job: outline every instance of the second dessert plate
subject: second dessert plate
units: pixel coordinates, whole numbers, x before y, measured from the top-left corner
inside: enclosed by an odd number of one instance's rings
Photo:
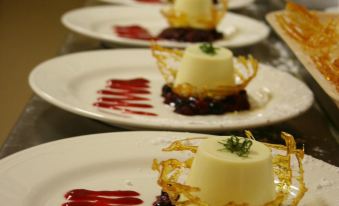
[[[171,142],[177,139],[182,139],[190,137],[201,137],[202,135],[197,134],[170,132],[115,132],[70,138],[40,145],[17,153],[0,161],[0,201],[7,206],[48,206],[77,205],[68,202],[64,195],[69,191],[75,189],[83,189],[99,191],[105,190],[109,191],[126,190],[139,192],[141,196],[136,196],[144,202],[139,206],[151,206],[162,189],[156,184],[158,174],[151,169],[153,158],[161,160],[171,158],[187,158],[187,154],[162,152],[162,148],[166,147]],[[339,175],[338,168],[306,155],[304,163],[306,185],[309,189],[299,206],[319,206],[324,205],[333,206],[338,205],[339,201],[338,195],[339,191]],[[96,205],[85,201],[84,205]]]
[[[148,47],[150,45],[150,41],[123,37],[120,37],[114,30],[115,26],[132,26],[137,25],[147,29],[154,37],[164,29],[168,27],[166,19],[162,16],[158,7],[139,7],[141,8],[124,6],[98,6],[94,7],[77,9],[66,13],[62,18],[62,23],[68,28],[73,31],[92,38],[124,45]],[[220,23],[217,29],[225,35],[225,38],[214,42],[216,46],[239,47],[251,45],[260,42],[268,36],[269,32],[269,28],[263,23],[245,16],[235,14],[228,12]],[[186,47],[189,43],[178,42],[176,41],[162,40],[157,43],[162,46],[171,47],[182,48]]]
[[[283,121],[296,116],[305,111],[312,105],[313,95],[306,85],[289,74],[276,70],[268,65],[261,65],[258,74],[246,89],[249,95],[252,110],[240,112],[228,113],[221,115],[195,116],[185,116],[174,113],[172,107],[164,104],[161,95],[161,89],[165,82],[157,68],[155,59],[151,56],[151,50],[141,49],[126,49],[120,50],[85,52],[63,56],[48,61],[36,67],[29,77],[29,82],[34,92],[47,101],[65,110],[84,116],[122,127],[134,129],[146,128],[150,129],[196,131],[214,132],[240,128],[247,128],[267,125]],[[137,94],[138,98],[133,97],[126,91],[128,82],[137,85],[146,85],[149,80],[149,88]],[[112,83],[125,87],[125,94],[118,90],[107,89],[107,81],[113,79]],[[98,99],[103,100],[106,104],[94,106]]]
[[[151,2],[151,1],[133,0],[99,0],[101,1],[109,3],[117,4],[121,4],[133,6],[143,6],[148,5],[146,6],[155,5],[161,5],[160,0]],[[238,9],[247,6],[255,1],[253,0],[229,0],[228,3],[229,10],[230,9]]]

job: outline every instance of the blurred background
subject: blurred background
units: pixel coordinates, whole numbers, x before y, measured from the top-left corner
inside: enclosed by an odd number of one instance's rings
[[[28,1],[16,0],[0,0],[0,94],[1,98],[0,105],[0,145],[1,145],[21,112],[27,100],[33,94],[29,87],[27,77],[31,69],[39,63],[56,55],[65,38],[66,30],[60,23],[60,17],[65,11],[79,7],[83,5],[85,0],[54,0],[50,1],[42,0],[32,0]]]

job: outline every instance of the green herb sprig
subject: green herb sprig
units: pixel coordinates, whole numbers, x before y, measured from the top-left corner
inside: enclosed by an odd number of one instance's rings
[[[218,48],[215,48],[212,43],[208,42],[210,43],[204,43],[201,45],[200,46],[201,51],[205,53],[210,55],[214,55],[216,54],[216,50],[218,50]]]
[[[249,152],[251,147],[253,143],[251,140],[243,138],[241,138],[234,136],[232,136],[226,140],[218,142],[219,143],[223,145],[224,147],[225,148],[219,150],[221,151],[225,151],[227,150],[231,152],[232,153],[236,153],[238,156],[243,157],[248,157]]]

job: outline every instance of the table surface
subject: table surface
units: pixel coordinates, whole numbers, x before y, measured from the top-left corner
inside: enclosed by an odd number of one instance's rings
[[[277,69],[286,71],[294,75],[303,81],[311,88],[315,95],[315,102],[309,110],[303,114],[295,118],[279,124],[259,128],[251,129],[255,137],[259,140],[275,143],[281,143],[280,135],[281,131],[289,132],[296,137],[297,142],[300,147],[304,144],[306,153],[334,165],[339,166],[339,134],[338,129],[339,113],[338,109],[329,98],[315,82],[300,64],[281,40],[272,31],[270,37],[260,43],[249,47],[232,50],[236,55],[245,54],[243,55],[251,54],[261,62],[273,65]],[[127,131],[124,129],[112,126],[65,111],[48,103],[34,94],[27,103],[25,108],[0,151],[0,158],[2,158],[24,149],[48,142],[81,135],[109,132]],[[82,51],[105,49],[116,49],[120,46],[91,39],[70,32],[61,50],[60,55]],[[259,0],[254,4],[236,12],[264,21],[264,13],[282,8],[282,1],[276,0],[269,1]],[[225,131],[220,135],[244,133],[242,131]],[[90,6],[99,4],[91,1],[85,6]]]

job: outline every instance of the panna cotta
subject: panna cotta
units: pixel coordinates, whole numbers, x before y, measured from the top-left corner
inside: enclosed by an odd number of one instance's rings
[[[240,156],[235,152],[225,149],[225,145],[220,143],[225,142],[232,137],[214,137],[203,140],[199,146],[189,174],[186,180],[187,185],[200,188],[199,192],[193,193],[197,196],[204,202],[211,206],[222,206],[231,202],[239,204],[245,203],[251,206],[261,206],[275,199],[276,195],[275,190],[271,150],[262,143],[252,140],[247,139],[247,141],[252,141],[252,145],[246,156]],[[240,142],[246,139],[240,138]]]
[[[206,28],[206,22],[211,21],[212,19],[212,10],[214,6],[213,1],[211,0],[176,0],[174,3],[174,10],[176,13],[183,14],[188,21],[187,23],[193,28],[197,28],[204,29]],[[188,26],[179,24],[183,22],[177,22],[177,24],[172,26],[178,27],[185,26]]]
[[[209,45],[199,44],[187,47],[185,51],[176,75],[174,86],[175,87],[181,84],[189,84],[199,89],[215,89],[221,86],[234,86],[235,82],[233,63],[233,55],[231,51],[227,49],[223,48],[210,48],[214,50],[213,53],[209,53],[204,50],[203,46],[207,46]]]

